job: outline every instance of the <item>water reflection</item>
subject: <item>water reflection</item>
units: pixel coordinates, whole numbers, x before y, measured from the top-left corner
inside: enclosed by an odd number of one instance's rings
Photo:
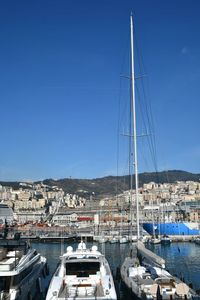
[[[162,257],[166,260],[166,267],[174,276],[175,274],[179,277],[183,279],[188,283],[192,283],[195,290],[200,288],[200,284],[199,280],[200,274],[200,246],[193,243],[186,242],[188,243],[173,243],[169,246],[155,245],[153,249],[155,253],[156,253]]]

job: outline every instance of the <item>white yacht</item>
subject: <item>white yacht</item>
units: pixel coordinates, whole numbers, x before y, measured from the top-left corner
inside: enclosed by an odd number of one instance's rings
[[[47,293],[46,300],[62,300],[66,299],[71,300],[73,299],[84,300],[84,299],[91,300],[97,299],[98,300],[110,299],[115,300],[117,299],[114,283],[109,265],[104,255],[103,255],[98,251],[97,246],[92,246],[92,249],[87,249],[85,242],[80,242],[77,249],[73,251],[73,248],[70,246],[67,247],[67,252],[61,256],[61,260],[59,265],[52,279]]]
[[[46,258],[42,257],[36,250],[31,248],[26,241],[16,238],[18,239],[0,239],[0,299],[11,300],[27,300],[31,299],[36,296],[40,299],[43,299],[45,291],[43,289],[43,281],[46,274],[47,269],[46,262]]]

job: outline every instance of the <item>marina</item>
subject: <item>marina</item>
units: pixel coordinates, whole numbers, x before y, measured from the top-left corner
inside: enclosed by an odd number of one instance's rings
[[[10,7],[6,2],[1,6],[2,84],[1,92],[2,104],[1,131],[2,143],[0,159],[0,199],[0,300],[200,300],[200,176],[198,167],[199,151],[198,128],[199,122],[198,113],[199,49],[198,30],[199,17],[196,2],[186,5],[188,0],[173,4],[159,2],[153,5],[144,1],[65,1],[60,2],[43,0],[39,5],[32,0],[28,5],[26,1]],[[148,64],[144,65],[143,48]],[[174,169],[168,171],[168,165]],[[157,115],[154,121],[153,112]]]
[[[200,286],[199,282],[200,272],[200,261],[199,252],[200,250],[199,245],[189,242],[175,242],[168,246],[162,246],[161,244],[152,246],[149,245],[148,247],[160,256],[165,259],[166,263],[166,268],[171,274],[180,278],[184,280],[188,284],[192,284],[194,290],[199,290]],[[127,295],[126,290],[120,290],[120,281],[118,275],[118,269],[123,262],[127,252],[129,248],[128,244],[118,244],[120,243],[112,244],[108,243],[102,244],[96,244],[100,252],[105,253],[105,257],[106,257],[110,266],[115,282],[118,295],[118,299],[123,300],[130,299],[134,299]],[[50,273],[46,280],[46,284],[48,285],[50,280],[56,269],[58,264],[60,255],[66,251],[67,246],[72,246],[75,250],[79,244],[77,242],[60,244],[61,243],[39,243],[31,242],[33,248],[34,248],[44,256],[47,258]],[[88,248],[92,247],[93,243],[87,243]]]

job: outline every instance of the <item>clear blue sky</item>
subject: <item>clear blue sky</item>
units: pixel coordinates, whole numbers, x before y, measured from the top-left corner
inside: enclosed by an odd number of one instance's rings
[[[172,0],[168,1],[148,0],[72,0],[9,0],[0,2],[0,133],[1,138],[0,151],[0,180],[18,180],[71,177],[76,178],[93,178],[116,174],[117,149],[116,144],[117,121],[120,86],[120,75],[128,46],[129,34],[129,15],[133,10],[137,39],[142,53],[148,79],[148,96],[151,100],[154,118],[159,169],[178,169],[200,173],[200,134],[199,130],[200,96],[200,0]],[[150,171],[143,163],[139,164],[139,172]],[[123,168],[120,161],[119,169]]]

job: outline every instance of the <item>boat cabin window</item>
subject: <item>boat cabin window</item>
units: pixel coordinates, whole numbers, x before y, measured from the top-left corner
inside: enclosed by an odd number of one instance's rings
[[[11,277],[6,277],[7,276],[3,277],[0,277],[0,292],[4,291],[8,292],[10,288]]]
[[[100,263],[98,262],[70,262],[66,263],[66,275],[75,275],[78,277],[89,277],[89,275],[96,274],[99,270],[100,272]]]

